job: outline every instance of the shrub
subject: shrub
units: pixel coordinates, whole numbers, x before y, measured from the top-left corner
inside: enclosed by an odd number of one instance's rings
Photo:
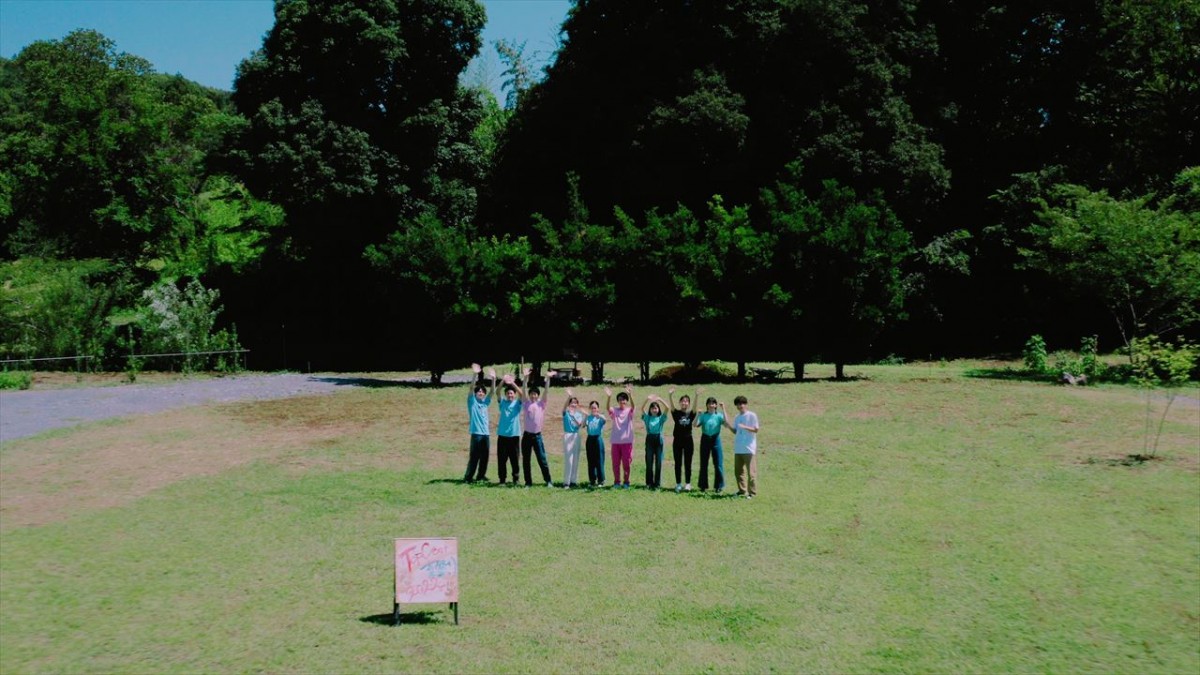
[[[5,370],[0,372],[0,389],[16,389],[25,390],[30,388],[32,381],[32,375],[27,371],[11,371]]]
[[[699,383],[719,381],[736,377],[736,370],[727,365],[715,362],[704,362],[693,368],[681,365],[674,365],[661,368],[652,374],[650,380],[654,382],[685,383]]]
[[[230,360],[230,354],[207,354],[206,352],[230,351],[238,349],[236,333],[231,330],[213,331],[221,308],[217,303],[219,292],[215,289],[205,289],[199,281],[193,279],[181,290],[175,284],[163,283],[144,291],[142,312],[139,322],[142,335],[142,348],[145,353],[182,354],[182,370],[186,373],[208,368],[233,371],[236,360]]]
[[[1025,344],[1023,351],[1023,358],[1026,369],[1034,373],[1043,374],[1047,373],[1047,349],[1045,341],[1041,336],[1035,334],[1029,338]]]
[[[1152,403],[1150,393],[1152,389],[1164,389],[1167,395],[1167,403],[1160,418],[1155,435],[1153,446],[1148,455],[1152,459],[1156,454],[1167,413],[1178,394],[1178,389],[1186,385],[1200,358],[1200,347],[1179,338],[1173,345],[1153,335],[1133,339],[1130,344],[1133,380],[1146,389],[1146,424],[1143,453],[1146,457],[1149,446]]]
[[[71,360],[45,362],[45,368],[56,369],[90,366],[98,368],[114,336],[114,329],[107,319],[110,313],[133,294],[132,278],[105,260],[56,260],[26,258],[0,264],[0,353],[23,358],[86,356],[93,358],[81,363]]]

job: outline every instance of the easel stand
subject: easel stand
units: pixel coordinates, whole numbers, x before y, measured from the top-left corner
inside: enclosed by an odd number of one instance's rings
[[[393,621],[394,625],[401,625],[401,620],[400,603],[395,601],[394,608]],[[448,604],[454,613],[454,621],[455,625],[459,625],[459,602],[453,602]]]
[[[454,625],[459,625],[458,562],[457,538],[395,538],[395,582],[393,600],[393,625],[401,625],[400,604],[439,604],[447,602],[454,613]]]

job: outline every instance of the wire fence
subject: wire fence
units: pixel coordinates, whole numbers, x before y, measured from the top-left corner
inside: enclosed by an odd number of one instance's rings
[[[194,358],[229,354],[234,356],[236,368],[245,368],[245,359],[244,355],[250,353],[249,349],[234,349],[230,350],[140,354],[116,355],[108,357],[108,361],[124,359],[127,367],[131,367],[136,364],[143,364],[152,359],[177,359],[181,357],[190,360]],[[77,355],[58,357],[39,357],[0,359],[0,365],[7,369],[10,364],[18,364],[18,367],[36,363],[62,361],[73,361],[78,364],[82,363],[91,364],[102,359],[93,355]],[[239,357],[242,362],[238,363]]]

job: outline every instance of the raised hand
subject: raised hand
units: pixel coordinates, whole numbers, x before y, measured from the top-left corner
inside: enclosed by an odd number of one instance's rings
[[[606,395],[607,396],[611,397],[612,393],[611,388],[605,386],[604,390]]]
[[[624,386],[624,391],[631,394],[633,388],[631,383],[626,383]]]
[[[674,387],[670,387],[668,390],[668,393],[672,395],[675,393],[675,389]]]
[[[472,371],[477,374],[482,371],[482,367],[477,363],[472,363],[471,366]]]
[[[503,382],[510,385],[514,383],[514,376],[511,374],[505,374],[503,377]]]
[[[565,391],[568,398],[573,397],[574,395],[572,390],[573,389],[568,387]]]
[[[493,367],[489,367],[488,371],[488,375],[490,379],[494,380],[497,378],[497,374],[495,368]]]

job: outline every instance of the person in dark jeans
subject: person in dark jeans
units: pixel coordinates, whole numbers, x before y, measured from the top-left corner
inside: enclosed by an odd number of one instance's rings
[[[699,488],[702,492],[708,488],[708,464],[711,456],[714,469],[714,492],[721,492],[724,487],[724,482],[722,448],[720,434],[726,418],[723,404],[719,404],[714,397],[709,397],[706,401],[706,411],[698,416],[697,423],[701,428]]]
[[[521,447],[526,488],[532,486],[531,455],[536,455],[542,477],[547,487],[553,487],[552,481],[542,437],[546,406],[549,398],[550,379],[555,374],[551,371],[546,381],[547,387],[546,397],[542,397],[539,388],[535,386],[529,386],[524,397],[523,432],[521,439]],[[526,383],[531,371],[526,369],[525,374]]]
[[[661,485],[661,474],[664,446],[662,432],[668,418],[665,414],[665,401],[652,394],[644,402],[642,408],[642,420],[646,429],[645,455],[646,467],[646,487],[651,490],[657,490]],[[649,413],[645,412],[649,404]]]

